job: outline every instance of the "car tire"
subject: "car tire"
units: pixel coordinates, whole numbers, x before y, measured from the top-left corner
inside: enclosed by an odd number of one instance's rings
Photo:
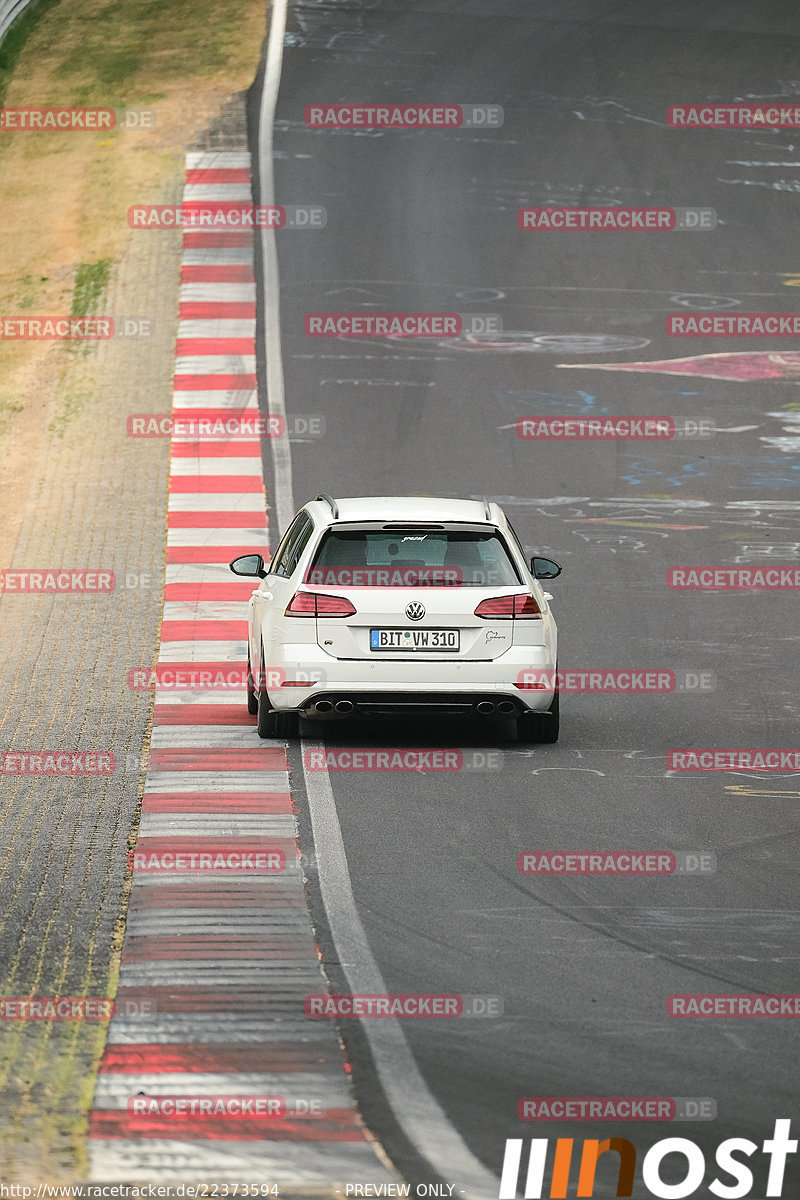
[[[258,692],[257,703],[257,732],[259,737],[263,739],[276,736],[275,732],[276,714],[270,706],[266,691]]]
[[[270,704],[266,689],[259,688],[256,696],[257,704],[257,731],[259,738],[265,739],[276,736],[275,732],[276,714]],[[261,646],[261,676],[265,678],[263,646]]]
[[[559,732],[559,694],[556,690],[548,713],[543,714],[535,713],[526,713],[517,719],[517,740],[522,743],[551,744],[558,742]]]
[[[246,684],[247,710],[250,715],[256,715],[258,712],[258,695],[253,685],[252,674],[249,651],[248,649]]]
[[[291,739],[298,736],[299,726],[299,713],[292,711],[287,712],[273,713],[274,719],[273,724],[274,732],[272,736],[283,739]]]

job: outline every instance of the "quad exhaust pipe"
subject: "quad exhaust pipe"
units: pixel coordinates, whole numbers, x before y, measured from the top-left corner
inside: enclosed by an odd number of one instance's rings
[[[354,713],[357,705],[350,699],[334,699],[322,698],[312,703],[305,711],[309,717],[329,718],[334,717],[345,717]],[[516,715],[518,708],[514,701],[509,699],[503,699],[497,702],[486,699],[478,702],[475,707],[475,711],[482,716],[489,716],[494,715],[506,717]]]

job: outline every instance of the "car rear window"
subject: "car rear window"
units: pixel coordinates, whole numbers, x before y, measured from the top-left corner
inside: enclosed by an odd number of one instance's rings
[[[481,532],[454,530],[419,531],[409,530],[341,530],[334,527],[326,532],[316,555],[305,576],[305,583],[326,586],[517,586],[521,581],[501,537],[494,531]]]

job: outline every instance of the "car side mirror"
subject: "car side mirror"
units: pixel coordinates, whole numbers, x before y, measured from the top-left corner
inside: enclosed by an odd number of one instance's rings
[[[561,573],[562,569],[560,565],[554,561],[544,557],[534,556],[531,560],[531,569],[535,578],[539,580],[556,578]]]
[[[267,574],[264,560],[261,554],[255,553],[238,557],[229,564],[231,571],[235,574],[241,576],[257,578],[265,578]]]

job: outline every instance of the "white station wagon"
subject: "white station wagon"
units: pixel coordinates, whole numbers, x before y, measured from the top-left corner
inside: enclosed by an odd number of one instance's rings
[[[268,566],[260,554],[243,555],[230,564],[233,573],[261,580],[249,603],[247,702],[261,738],[294,736],[299,714],[315,719],[336,719],[353,715],[468,714],[516,720],[520,742],[556,742],[559,729],[559,697],[556,689],[557,627],[540,582],[560,575],[561,567],[548,558],[534,557],[529,564],[516,533],[499,505],[486,501],[417,497],[376,497],[335,499],[325,492],[299,510]]]

